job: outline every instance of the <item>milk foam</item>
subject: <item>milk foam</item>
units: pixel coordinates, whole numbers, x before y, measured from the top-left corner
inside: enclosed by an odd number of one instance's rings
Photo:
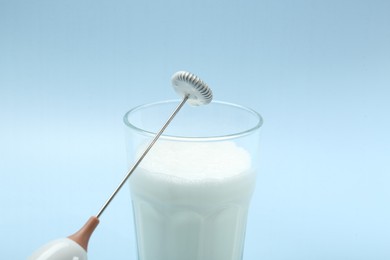
[[[164,175],[172,180],[177,179],[191,181],[211,180],[209,179],[220,180],[232,177],[249,170],[251,166],[251,158],[248,152],[242,148],[238,147],[235,143],[230,141],[212,143],[202,142],[177,142],[160,140],[153,147],[140,165],[140,167],[147,171]]]

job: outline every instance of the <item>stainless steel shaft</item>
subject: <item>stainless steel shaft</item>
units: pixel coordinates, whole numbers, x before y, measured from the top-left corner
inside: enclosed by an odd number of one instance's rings
[[[146,149],[134,164],[129,170],[123,179],[118,186],[98,212],[96,216],[98,218],[101,216],[107,207],[131,175],[145,157],[162,134],[170,123],[189,98],[189,95],[186,95],[177,107],[170,116],[166,122],[154,138]]]

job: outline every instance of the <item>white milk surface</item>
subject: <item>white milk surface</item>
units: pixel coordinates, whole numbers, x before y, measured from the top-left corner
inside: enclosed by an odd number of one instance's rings
[[[183,142],[165,141],[159,140],[130,178],[130,184],[135,220],[139,260],[238,260],[242,258],[247,215],[249,203],[255,184],[255,174],[251,167],[251,159],[249,153],[232,142]]]

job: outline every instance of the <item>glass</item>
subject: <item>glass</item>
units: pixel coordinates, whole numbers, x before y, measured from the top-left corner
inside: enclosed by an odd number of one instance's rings
[[[214,101],[206,106],[193,107],[186,104],[177,115],[129,179],[133,208],[139,260],[242,260],[247,216],[251,197],[254,190],[258,157],[259,131],[262,124],[262,118],[258,113],[248,108],[230,103]],[[124,117],[128,161],[131,166],[160,129],[179,103],[179,100],[160,102],[139,106],[126,113]]]

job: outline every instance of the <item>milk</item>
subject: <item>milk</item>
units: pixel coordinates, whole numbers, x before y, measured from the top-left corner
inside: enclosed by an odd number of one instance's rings
[[[255,174],[253,170],[250,156],[248,152],[231,141],[217,142],[189,142],[167,141],[159,140],[130,178],[130,185],[135,221],[139,260],[237,260],[242,259],[246,223],[249,203],[255,184]]]

